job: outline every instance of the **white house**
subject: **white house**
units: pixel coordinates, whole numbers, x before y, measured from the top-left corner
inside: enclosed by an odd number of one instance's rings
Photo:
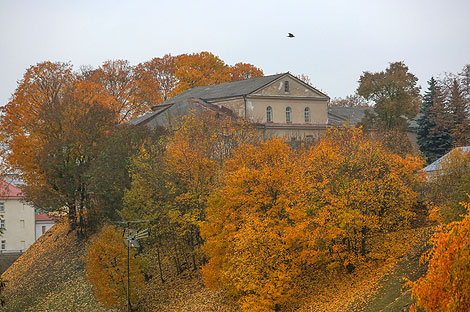
[[[35,217],[35,226],[36,240],[47,231],[56,223],[55,219],[47,214],[36,214]]]
[[[0,250],[2,253],[24,251],[35,242],[35,211],[33,207],[23,202],[24,195],[18,187],[4,181],[0,181],[0,227],[3,231],[3,233],[0,237]]]

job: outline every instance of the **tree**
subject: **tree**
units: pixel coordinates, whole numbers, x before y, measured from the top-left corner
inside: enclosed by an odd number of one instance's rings
[[[205,241],[204,250],[211,259],[203,268],[203,278],[208,287],[222,287],[239,297],[244,311],[273,311],[280,305],[291,299],[295,288],[294,279],[300,272],[299,264],[302,241],[307,234],[301,221],[306,215],[303,206],[299,206],[302,196],[296,196],[302,184],[298,179],[302,176],[298,167],[293,164],[292,153],[287,145],[279,139],[273,139],[257,146],[251,145],[244,146],[234,153],[234,157],[226,162],[225,184],[210,201],[207,213],[207,222],[203,224],[202,230]]]
[[[127,303],[128,281],[128,251],[123,242],[123,236],[121,231],[109,225],[105,225],[100,233],[91,239],[90,244],[87,249],[87,253],[84,259],[87,279],[93,287],[94,296],[100,302],[109,307],[125,307]],[[131,284],[130,293],[131,304],[137,302],[137,290],[143,287],[144,277],[134,249],[131,249],[130,253],[129,272]]]
[[[386,259],[389,255],[384,249],[382,255],[370,254],[369,238],[405,228],[413,215],[411,208],[419,195],[412,189],[420,178],[415,172],[423,165],[420,160],[411,156],[401,157],[386,150],[378,143],[365,136],[359,128],[335,128],[328,131],[326,136],[308,150],[292,151],[283,140],[274,139],[255,145],[241,146],[226,163],[221,185],[217,188],[208,203],[207,218],[201,229],[205,241],[203,249],[210,259],[202,270],[204,282],[208,287],[225,289],[237,296],[245,311],[272,311],[277,310],[292,299],[297,290],[295,281],[306,266],[352,271],[356,265],[370,259]]]
[[[359,81],[360,84],[357,90],[358,95],[363,96],[366,100],[375,102],[374,109],[375,114],[367,114],[368,122],[372,125],[382,129],[390,129],[395,128],[403,131],[407,129],[408,125],[408,120],[412,120],[417,114],[420,104],[419,86],[416,86],[418,78],[408,71],[408,67],[402,62],[390,63],[388,68],[384,71],[376,73],[364,72]]]
[[[181,93],[189,89],[199,86],[203,86],[222,83],[231,81],[230,72],[230,68],[217,56],[209,52],[200,52],[202,53],[186,54],[182,54],[176,57],[176,67],[177,67],[175,75],[178,80],[178,85],[175,90],[175,94]]]
[[[420,149],[427,158],[429,164],[445,154],[451,147],[451,135],[449,127],[447,123],[448,118],[446,117],[445,102],[441,89],[436,80],[432,77],[430,81],[428,82],[429,86],[423,98],[423,104],[420,110],[421,115],[417,121],[418,125],[417,135],[418,134],[417,141]]]
[[[449,111],[451,123],[452,144],[457,147],[460,146],[464,146],[470,143],[470,123],[467,103],[462,89],[457,79],[453,79],[447,106]]]
[[[249,79],[254,78],[263,77],[263,71],[253,65],[245,63],[239,62],[241,63],[236,63],[235,65],[231,66],[230,71],[231,81],[235,81]]]
[[[134,67],[130,65],[128,61],[124,60],[111,60],[103,63],[103,65],[89,75],[88,81],[89,80],[96,83],[102,88],[102,92],[110,96],[108,105],[120,116],[121,121],[126,121],[137,117],[148,111],[151,105],[139,98],[137,79]]]
[[[338,107],[369,107],[371,106],[367,100],[361,96],[357,94],[352,94],[354,95],[349,95],[344,98],[334,98],[329,104],[329,106]]]
[[[252,142],[256,140],[256,133],[250,124],[241,120],[235,120],[222,116],[218,116],[209,112],[200,113],[193,111],[187,116],[182,117],[179,121],[175,132],[165,140],[159,141],[152,146],[145,145],[138,156],[134,158],[131,166],[132,186],[125,194],[125,207],[121,215],[128,219],[137,218],[157,220],[155,238],[159,247],[158,251],[163,250],[174,262],[178,273],[182,272],[185,266],[196,269],[200,262],[198,249],[202,243],[200,235],[200,224],[205,220],[207,201],[215,186],[220,183],[222,164],[231,154],[233,150],[245,142]]]
[[[410,311],[417,311],[417,307],[422,307],[427,311],[447,311],[460,312],[467,311],[470,306],[470,214],[470,203],[462,203],[462,206],[467,210],[467,214],[463,220],[454,222],[442,227],[434,234],[430,240],[432,248],[421,257],[420,262],[424,263],[428,263],[428,271],[426,275],[414,282],[409,282],[405,285],[412,287],[412,297],[417,300],[412,306]]]
[[[139,95],[140,99],[150,104],[148,106],[156,105],[164,101],[170,97],[176,95],[174,91],[178,85],[178,80],[176,76],[176,58],[170,55],[169,53],[160,58],[156,57],[146,62],[139,64],[136,68],[136,72],[138,77],[137,81],[139,88]]]
[[[10,149],[6,159],[10,167],[18,171],[25,183],[24,190],[29,201],[48,211],[67,209],[72,228],[79,227],[78,234],[83,234],[93,216],[114,215],[109,211],[119,206],[116,202],[119,192],[111,191],[110,187],[115,186],[119,178],[127,175],[125,163],[136,146],[137,139],[122,143],[123,149],[106,147],[118,131],[125,139],[124,128],[131,128],[119,125],[119,117],[107,92],[103,92],[102,85],[72,73],[70,64],[46,62],[30,67],[15,92],[13,99],[3,109],[1,136]],[[118,156],[123,166],[113,172],[109,170],[111,162],[104,163],[103,159],[110,159],[122,150],[126,150]],[[109,191],[104,197],[101,187]],[[105,157],[104,151],[110,152]],[[99,166],[101,170],[94,170]]]

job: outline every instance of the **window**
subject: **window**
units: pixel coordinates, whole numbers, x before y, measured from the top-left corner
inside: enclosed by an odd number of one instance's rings
[[[6,240],[1,240],[1,249],[4,250],[6,249]]]
[[[284,84],[285,92],[289,92],[289,81],[284,81]]]
[[[292,108],[288,107],[286,109],[286,122],[289,123],[291,122],[291,109]]]
[[[0,212],[4,212],[5,211],[5,207],[4,202],[0,202]]]
[[[43,225],[42,228],[42,233],[43,235],[46,231],[46,226]]]
[[[20,241],[21,246],[21,250],[23,251],[26,250],[26,246],[25,241]]]
[[[307,106],[304,110],[304,112],[305,122],[308,123],[310,122],[310,110]]]
[[[266,110],[266,118],[267,122],[272,122],[273,118],[272,109],[269,105]]]
[[[0,220],[0,228],[4,229],[5,227],[5,220]]]
[[[24,220],[20,220],[20,227],[24,229],[25,227],[25,221]]]

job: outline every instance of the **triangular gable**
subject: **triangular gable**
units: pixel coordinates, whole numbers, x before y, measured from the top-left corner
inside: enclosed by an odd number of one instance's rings
[[[250,93],[250,95],[286,95],[320,97],[329,100],[329,96],[315,88],[299,79],[288,72],[270,82],[264,85]],[[290,83],[289,87],[290,91],[288,93],[284,92],[284,82],[287,79]]]

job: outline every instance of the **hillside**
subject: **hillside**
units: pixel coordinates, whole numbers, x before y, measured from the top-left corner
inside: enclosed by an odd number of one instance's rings
[[[14,263],[1,275],[7,282],[5,294],[7,304],[1,311],[107,311],[94,300],[90,285],[84,280],[84,267],[81,260],[85,250],[85,243],[77,241],[75,233],[69,232],[67,223],[59,222],[41,237]]]
[[[81,259],[84,255],[86,243],[82,241],[77,241],[75,233],[69,232],[67,223],[58,223],[23,254],[2,276],[8,281],[6,292],[7,305],[1,311],[110,311],[94,300],[91,287],[84,277],[84,266]],[[422,228],[398,233],[390,239],[397,245],[403,244],[396,254],[402,261],[377,261],[356,269],[354,273],[348,274],[344,272],[315,275],[306,271],[298,283],[302,285],[302,291],[285,311],[402,311],[410,302],[409,293],[404,295],[399,291],[404,277],[415,278],[425,271],[418,266],[417,260],[422,252],[422,243],[429,235],[430,228]],[[237,304],[221,291],[215,291],[205,288],[201,280],[200,271],[183,273],[168,280],[164,285],[156,277],[147,281],[147,286],[141,293],[142,301],[138,311],[239,311]],[[407,257],[402,253],[407,251]],[[412,248],[410,241],[415,244]]]

